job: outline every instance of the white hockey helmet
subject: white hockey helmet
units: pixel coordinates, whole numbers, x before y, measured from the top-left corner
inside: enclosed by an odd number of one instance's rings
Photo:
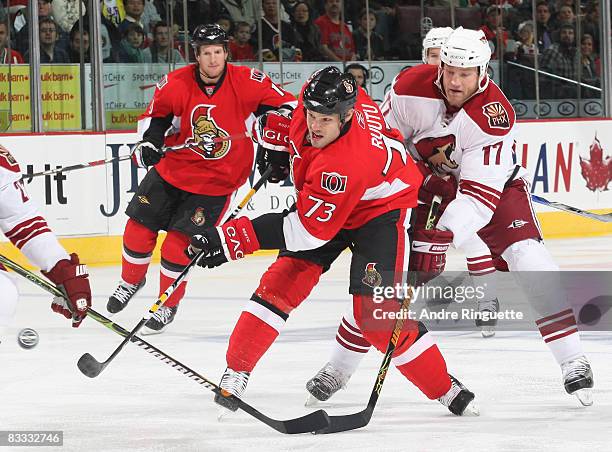
[[[428,50],[431,48],[441,48],[448,38],[453,31],[452,27],[437,27],[429,30],[423,40],[422,47],[422,59],[423,63],[427,64],[427,60]]]
[[[441,67],[445,64],[450,66],[466,68],[471,67],[477,67],[479,70],[479,88],[477,92],[481,92],[485,90],[488,85],[489,81],[487,70],[491,55],[491,49],[483,31],[479,30],[464,29],[463,27],[457,27],[451,34],[442,46],[440,51]]]

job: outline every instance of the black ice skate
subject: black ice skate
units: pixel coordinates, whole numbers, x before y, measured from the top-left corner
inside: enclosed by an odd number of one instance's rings
[[[306,383],[306,388],[309,394],[305,404],[307,406],[313,405],[319,401],[326,401],[339,390],[344,388],[349,380],[350,376],[335,367],[329,361],[317,374]]]
[[[173,321],[179,306],[169,307],[165,306],[161,306],[144,325],[142,332],[143,335],[150,335],[162,333],[169,324]]]
[[[245,371],[235,371],[229,368],[226,368],[219,385],[222,390],[223,395],[217,393],[215,396],[214,401],[222,407],[218,413],[218,419],[220,420],[230,412],[234,412],[239,408],[232,399],[225,396],[224,395],[233,395],[239,398],[242,398],[247,386],[250,373]]]
[[[474,401],[476,395],[470,391],[460,382],[456,378],[449,374],[451,381],[451,387],[447,393],[438,399],[440,403],[448,408],[450,412],[458,416],[479,416],[479,410]]]
[[[121,281],[113,294],[109,298],[107,305],[107,311],[112,314],[115,314],[123,310],[127,305],[131,299],[145,284],[147,278],[143,278],[141,282],[136,285],[131,284]]]
[[[583,406],[591,406],[593,403],[592,389],[594,385],[593,375],[591,367],[587,358],[583,355],[573,360],[566,362],[561,365],[564,386],[567,393],[575,395]]]
[[[488,338],[495,335],[495,328],[497,324],[497,318],[485,320],[478,318],[475,321],[476,326],[481,329],[481,333],[484,338]],[[496,315],[499,311],[499,303],[497,299],[485,301],[478,301],[478,313],[485,313],[488,315]]]

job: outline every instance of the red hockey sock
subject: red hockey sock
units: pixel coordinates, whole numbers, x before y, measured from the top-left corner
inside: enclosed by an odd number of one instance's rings
[[[163,294],[166,289],[172,284],[184,269],[189,262],[189,258],[185,255],[184,251],[188,246],[190,242],[190,237],[178,231],[169,231],[162,245],[161,250],[160,283],[159,295]],[[187,281],[185,279],[177,288],[165,303],[166,307],[173,307],[179,304],[185,293]]]
[[[230,337],[228,349],[226,354],[227,366],[236,371],[246,371],[251,372],[259,360],[270,347],[278,335],[288,316],[261,299],[256,301],[252,299],[245,307]]]
[[[122,280],[131,284],[138,284],[145,277],[157,239],[157,232],[151,230],[136,221],[132,219],[128,219],[123,236],[122,269]]]
[[[416,386],[430,399],[436,399],[447,393],[451,386],[451,382],[449,378],[445,361],[440,351],[434,342],[429,332],[422,336],[409,348],[404,353],[392,359],[399,371],[411,381]]]

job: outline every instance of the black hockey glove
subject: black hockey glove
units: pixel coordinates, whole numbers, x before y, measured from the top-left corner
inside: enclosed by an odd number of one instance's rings
[[[201,267],[214,268],[228,262],[228,259],[225,255],[220,236],[215,227],[206,229],[202,234],[192,236],[190,244],[185,253],[191,260],[201,251],[203,251],[203,257],[195,264]]]
[[[138,167],[145,168],[152,166],[158,163],[164,155],[162,151],[158,149],[155,145],[147,141],[140,141],[132,148],[132,152],[131,156],[133,161]]]
[[[272,172],[268,179],[269,182],[274,183],[278,183],[284,181],[289,176],[290,168],[290,157],[288,151],[279,151],[266,148],[258,144],[256,162],[257,168],[261,176],[264,173],[268,166],[272,166]]]

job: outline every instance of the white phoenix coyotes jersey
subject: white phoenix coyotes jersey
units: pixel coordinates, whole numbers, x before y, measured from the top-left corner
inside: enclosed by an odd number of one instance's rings
[[[21,178],[21,171],[18,163],[8,150],[0,145],[0,228],[6,236],[33,264],[46,271],[50,270],[59,260],[70,258],[48,226],[46,221],[39,213],[37,206],[28,196]]]
[[[387,94],[381,109],[390,126],[399,129],[408,141],[408,145],[415,157],[426,161],[441,174],[452,174],[460,182],[456,199],[449,204],[437,225],[454,232],[454,245],[458,247],[489,222],[500,200],[504,186],[509,179],[523,176],[527,172],[521,167],[517,168],[514,152],[514,134],[515,114],[513,108],[499,88],[491,81],[483,92],[472,97],[459,109],[448,105],[437,83],[438,67],[429,65],[421,65],[401,72],[394,81],[391,89]]]

